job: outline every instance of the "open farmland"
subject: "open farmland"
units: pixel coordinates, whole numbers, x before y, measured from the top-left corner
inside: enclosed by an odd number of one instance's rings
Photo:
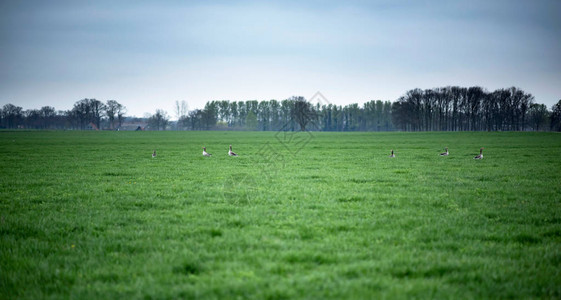
[[[416,297],[423,298],[561,298],[561,134],[549,133],[400,133],[186,132],[44,132],[2,131],[0,137],[0,298],[237,298],[267,299]],[[229,143],[240,157],[227,157]],[[485,146],[483,161],[472,159]],[[450,157],[438,156],[447,145]],[[202,157],[203,145],[213,157]],[[387,157],[393,148],[397,157]],[[157,158],[150,157],[156,148]]]

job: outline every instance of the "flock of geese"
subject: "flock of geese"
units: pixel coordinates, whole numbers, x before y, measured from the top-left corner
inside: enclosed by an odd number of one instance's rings
[[[474,157],[474,159],[483,159],[483,154],[482,154],[484,147],[480,148],[480,154]],[[440,156],[449,156],[449,154],[448,147],[445,147],[445,152],[441,153],[440,152]],[[391,150],[391,154],[388,156],[391,158],[395,157],[394,150]]]
[[[237,156],[239,155],[232,151],[232,145],[230,145],[229,148],[228,155],[231,156]],[[209,157],[213,155],[211,154],[206,151],[206,147],[203,147],[203,156]],[[152,158],[155,158],[157,154],[155,149],[152,154]]]
[[[229,149],[228,154],[230,156],[239,156],[234,152],[232,150],[232,145],[229,145]],[[209,157],[213,155],[207,152],[206,151],[206,147],[203,147],[203,156]]]
[[[203,156],[207,157],[211,157],[213,155],[206,151],[206,147],[203,147],[203,153],[202,151]],[[474,157],[474,159],[483,159],[483,154],[482,154],[484,147],[480,148],[480,154]],[[229,149],[228,154],[230,156],[238,156],[238,154],[234,153],[232,150],[232,145],[229,145]],[[449,156],[448,147],[445,147],[445,152],[441,153],[440,152],[440,156]],[[390,156],[388,157],[392,158],[396,157],[394,153],[394,151],[392,148]],[[152,154],[152,158],[156,158],[156,150],[154,150]]]

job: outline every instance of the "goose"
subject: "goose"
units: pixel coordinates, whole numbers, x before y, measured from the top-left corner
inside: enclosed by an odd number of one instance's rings
[[[389,157],[391,158],[395,157],[393,148],[391,151],[391,155]]]
[[[238,156],[237,154],[232,151],[232,144],[231,146],[230,144],[229,149],[228,155],[231,156]]]
[[[484,148],[482,148],[484,147],[480,148],[480,154],[474,157],[474,159],[483,159],[483,155],[482,152]]]
[[[440,156],[448,156],[449,155],[448,148],[449,147],[445,147],[445,152],[441,153],[440,152]]]
[[[211,155],[211,154],[206,152],[206,147],[203,147],[203,156],[205,156],[210,157]]]
[[[156,156],[156,150],[154,150],[152,154],[152,158],[155,158]]]

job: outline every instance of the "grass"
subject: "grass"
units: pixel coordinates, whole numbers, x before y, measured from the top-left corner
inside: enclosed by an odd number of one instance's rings
[[[210,132],[5,132],[0,132],[0,298],[209,298],[295,299],[300,298],[561,298],[561,135],[553,133],[343,133]],[[483,161],[473,160],[480,147],[485,147]],[[229,143],[241,157],[227,157]],[[450,148],[450,157],[438,157],[446,145]],[[213,156],[207,159],[201,155],[203,144]],[[391,149],[395,149],[397,158],[387,158]],[[158,150],[157,158],[150,157],[153,149]]]

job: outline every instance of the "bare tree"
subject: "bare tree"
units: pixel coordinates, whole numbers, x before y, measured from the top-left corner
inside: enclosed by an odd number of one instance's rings
[[[89,103],[89,99],[82,99],[84,100],[77,101],[74,105],[73,109],[72,110],[72,114],[73,118],[77,120],[79,124],[79,128],[81,129],[85,129],[87,124],[88,124],[91,113]]]
[[[125,106],[119,106],[116,112],[117,116],[118,127],[119,129],[122,125],[124,118],[125,113],[126,115],[127,110]]]
[[[72,113],[79,123],[81,129],[85,129],[88,124],[94,124],[99,130],[101,123],[101,119],[105,109],[105,105],[101,101],[94,99],[88,99],[86,98],[76,102],[72,110]]]
[[[24,111],[24,123],[26,128],[41,129],[41,120],[40,111],[36,109],[31,109]]]
[[[92,123],[94,123],[95,124],[97,129],[101,129],[101,119],[105,111],[105,105],[100,101],[96,99],[90,99],[90,102],[92,114]]]
[[[43,128],[47,129],[46,128],[52,127],[56,124],[54,124],[56,115],[56,111],[54,107],[49,106],[45,106],[40,109],[40,114]]]
[[[550,129],[552,130],[561,131],[561,98],[552,108],[551,120]]]
[[[155,114],[149,117],[148,122],[149,126],[154,130],[165,130],[169,121],[169,116],[168,118],[167,112],[161,109],[157,109]]]
[[[177,119],[177,130],[181,130],[187,126],[188,110],[188,106],[186,101],[184,100],[180,101],[176,100],[175,103],[174,112]]]
[[[546,126],[549,119],[549,112],[546,105],[542,104],[531,104],[529,110],[530,120],[532,128],[536,131],[543,130]]]
[[[22,125],[23,119],[23,108],[12,104],[6,104],[5,106],[4,104],[2,111],[2,115],[3,125],[8,128],[16,128],[20,125]]]
[[[300,127],[300,131],[306,131],[306,127],[309,122],[315,120],[315,114],[311,104],[302,97],[291,97],[294,102],[293,118]]]
[[[178,120],[187,116],[188,110],[188,106],[186,101],[184,100],[180,101],[176,100],[175,103],[174,111],[175,115]]]
[[[121,125],[121,121],[125,107],[119,103],[115,100],[108,100],[106,105],[105,106],[105,111],[107,116],[109,120],[110,127],[111,129],[115,129],[115,119],[117,116],[118,126],[119,128]]]

